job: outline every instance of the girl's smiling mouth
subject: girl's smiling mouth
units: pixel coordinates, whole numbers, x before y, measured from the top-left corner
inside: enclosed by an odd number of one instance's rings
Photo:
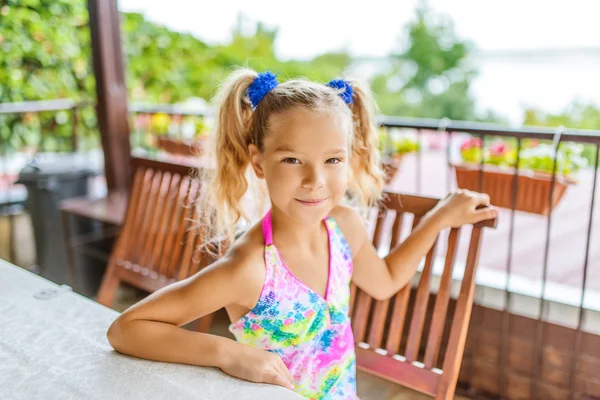
[[[309,206],[317,206],[322,204],[329,198],[315,199],[298,199],[296,198],[295,200],[304,205]]]

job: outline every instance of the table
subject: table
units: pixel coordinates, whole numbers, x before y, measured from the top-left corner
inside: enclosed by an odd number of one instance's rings
[[[69,286],[60,286],[0,259],[0,399],[169,399],[268,399],[299,400],[303,397],[277,386],[247,382],[229,376],[214,368],[210,368],[149,361],[126,356],[116,353],[106,340],[106,331],[118,313],[71,291]]]

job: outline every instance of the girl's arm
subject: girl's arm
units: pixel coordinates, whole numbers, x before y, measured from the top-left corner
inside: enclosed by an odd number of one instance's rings
[[[110,327],[107,333],[108,340],[115,350],[121,353],[145,359],[202,366],[216,367],[233,376],[256,382],[274,383],[291,389],[291,376],[281,359],[277,355],[241,344],[227,338],[187,330],[180,327],[230,304],[238,304],[251,309],[258,299],[264,280],[264,262],[262,258],[262,247],[255,251],[248,251],[237,247],[226,256],[188,279],[170,285],[150,295],[121,314]]]
[[[348,208],[338,207],[337,212],[340,218],[340,227],[345,233],[354,255],[353,262],[354,266],[352,279],[356,285],[372,297],[379,300],[388,299],[409,283],[416,272],[421,260],[431,248],[441,230],[450,227],[456,227],[497,217],[497,210],[491,207],[479,210],[479,206],[489,206],[489,196],[464,190],[459,191],[439,202],[435,208],[425,215],[409,237],[383,259],[380,258],[368,235],[367,229],[360,217],[355,211]]]

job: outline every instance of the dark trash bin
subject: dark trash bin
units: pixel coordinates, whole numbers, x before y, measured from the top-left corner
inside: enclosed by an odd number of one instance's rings
[[[95,173],[89,166],[86,159],[80,154],[40,154],[20,171],[18,182],[26,186],[28,194],[25,206],[30,214],[34,231],[35,245],[40,275],[58,284],[74,285],[70,280],[67,261],[66,248],[59,204],[64,199],[88,195],[88,178]],[[99,228],[93,222],[81,220],[72,226],[73,234],[93,232]]]

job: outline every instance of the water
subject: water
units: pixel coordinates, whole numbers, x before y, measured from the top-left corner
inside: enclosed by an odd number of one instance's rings
[[[532,53],[476,54],[471,56],[468,62],[478,71],[478,76],[473,80],[472,91],[478,112],[482,114],[486,110],[491,110],[507,119],[512,123],[519,124],[523,122],[524,112],[527,108],[534,108],[544,112],[559,113],[565,111],[574,101],[591,102],[600,108],[600,49],[594,51],[588,50],[572,50]],[[388,62],[384,58],[361,60],[352,65],[351,72],[365,79],[370,77],[386,68]]]
[[[474,56],[472,61],[479,71],[479,75],[473,83],[473,93],[479,110],[491,109],[507,117],[512,122],[521,123],[526,108],[535,108],[546,112],[561,113],[574,101],[593,102],[600,108],[600,52],[573,51],[535,55]]]

